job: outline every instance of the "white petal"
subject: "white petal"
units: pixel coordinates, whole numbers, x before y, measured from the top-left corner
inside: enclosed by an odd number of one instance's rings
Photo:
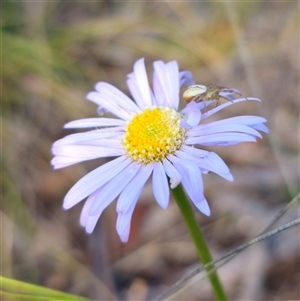
[[[126,212],[131,204],[131,200],[132,200],[139,196],[140,192],[149,178],[153,170],[154,166],[153,164],[149,164],[146,166],[141,166],[140,170],[138,171],[136,175],[132,180],[124,189],[121,193],[118,200],[116,210],[119,213]]]
[[[89,119],[84,119],[72,121],[64,125],[64,128],[86,128],[93,127],[112,126],[124,126],[125,128],[126,122],[126,121],[118,119],[112,118],[87,118]]]
[[[126,156],[122,156],[107,163],[101,166],[89,173],[78,181],[70,190],[65,197],[63,205],[64,209],[68,209],[72,207],[91,194],[100,187],[109,181],[113,178],[132,162],[125,157]]]
[[[97,215],[101,213],[122,191],[128,184],[136,174],[141,166],[141,165],[135,162],[133,162],[119,173],[102,188],[100,197],[92,204],[90,211],[90,215]]]
[[[164,209],[166,209],[169,203],[169,195],[170,191],[169,190],[168,183],[165,171],[163,166],[161,162],[158,162],[154,164],[153,178],[153,190],[155,198],[158,204]]]

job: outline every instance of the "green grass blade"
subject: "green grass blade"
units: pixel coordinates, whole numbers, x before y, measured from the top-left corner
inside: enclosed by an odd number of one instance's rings
[[[91,301],[91,299],[86,298],[66,293],[59,291],[28,283],[0,276],[0,285],[1,289],[0,292],[1,300],[33,300],[31,301],[38,300],[54,300],[86,301]]]

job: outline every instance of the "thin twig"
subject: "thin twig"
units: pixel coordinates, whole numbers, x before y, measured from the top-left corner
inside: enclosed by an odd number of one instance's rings
[[[175,290],[185,282],[191,278],[195,275],[201,272],[206,269],[208,269],[212,267],[217,263],[233,255],[238,253],[255,244],[276,234],[286,230],[300,223],[300,218],[298,218],[286,224],[268,232],[257,237],[247,242],[232,250],[215,260],[205,265],[200,267],[186,276],[182,278],[178,281],[165,292],[153,300],[156,301],[162,300],[174,290]]]

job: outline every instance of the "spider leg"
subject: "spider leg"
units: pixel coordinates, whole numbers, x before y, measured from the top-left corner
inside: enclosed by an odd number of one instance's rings
[[[192,101],[199,102],[203,101],[200,96],[201,95],[197,95],[195,96],[190,100]]]
[[[225,100],[229,101],[233,103],[233,100],[228,97],[224,96],[223,96],[220,98],[227,99]]]

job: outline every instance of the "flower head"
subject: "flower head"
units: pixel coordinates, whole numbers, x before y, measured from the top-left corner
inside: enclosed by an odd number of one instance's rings
[[[243,98],[235,99],[231,95],[238,90],[231,89],[225,96],[231,100],[209,110],[207,106],[212,101],[198,102],[191,101],[181,112],[177,111],[179,104],[179,91],[182,85],[194,84],[191,73],[187,71],[179,72],[177,62],[173,61],[165,64],[161,61],[154,61],[153,90],[150,88],[143,58],[135,63],[133,72],[128,75],[127,83],[134,100],[132,100],[112,85],[102,82],[96,84],[95,91],[88,94],[87,99],[97,104],[99,112],[108,111],[119,118],[92,118],[73,121],[66,124],[64,128],[97,128],[88,132],[69,135],[55,142],[52,149],[55,156],[51,162],[54,168],[62,168],[79,162],[102,157],[118,157],[102,165],[86,175],[73,186],[64,199],[63,207],[67,210],[86,198],[79,221],[88,233],[92,232],[103,211],[112,201],[118,197],[116,209],[118,214],[117,221],[117,231],[122,241],[126,242],[129,236],[131,217],[138,199],[147,180],[152,176],[153,190],[156,201],[163,209],[169,205],[169,188],[174,188],[181,182],[194,205],[205,215],[210,216],[210,210],[203,191],[202,174],[213,172],[230,181],[234,181],[228,167],[216,153],[196,148],[195,146],[224,146],[237,144],[243,142],[255,142],[257,137],[261,137],[260,131],[267,132],[264,118],[256,116],[240,116],[202,124],[205,119],[224,108],[238,102],[249,100],[260,101],[256,98]]]

